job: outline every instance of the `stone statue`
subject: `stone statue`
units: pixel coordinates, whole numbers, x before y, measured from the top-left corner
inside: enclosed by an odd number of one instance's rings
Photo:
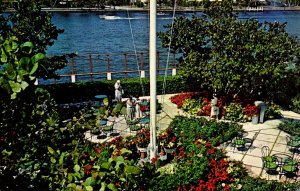
[[[212,118],[216,118],[214,119],[218,120],[219,110],[218,103],[218,99],[216,94],[213,94],[213,99],[211,101],[211,113],[210,117]]]
[[[260,111],[259,120],[260,123],[264,123],[264,115],[267,108],[266,104],[262,101],[255,101],[254,103],[258,108],[259,106]]]
[[[122,89],[121,85],[120,80],[117,80],[115,84],[114,83],[115,91],[115,99],[117,102],[121,102],[122,100]]]
[[[129,97],[126,103],[126,107],[127,105],[126,110],[126,114],[127,120],[133,120],[134,118],[134,109],[133,100],[131,96],[130,99]]]

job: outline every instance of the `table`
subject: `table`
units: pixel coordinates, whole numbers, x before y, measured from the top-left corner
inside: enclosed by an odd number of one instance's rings
[[[140,119],[139,123],[143,126],[149,125],[150,121],[150,117],[148,116],[145,117]]]
[[[103,99],[108,97],[106,96],[108,95],[101,94],[100,95],[96,95],[94,98],[98,101],[99,101],[99,104],[102,105],[103,103]]]

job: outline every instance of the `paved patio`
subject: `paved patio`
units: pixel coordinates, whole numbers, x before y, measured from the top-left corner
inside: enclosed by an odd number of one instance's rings
[[[220,146],[220,148],[224,149],[229,157],[234,160],[242,161],[246,168],[252,176],[259,176],[266,179],[273,180],[285,181],[286,177],[282,175],[280,180],[278,175],[268,175],[262,168],[263,164],[261,159],[262,155],[261,148],[264,146],[268,146],[270,149],[270,155],[280,153],[284,153],[293,156],[293,152],[290,152],[286,144],[286,135],[288,134],[282,131],[277,128],[278,124],[282,122],[279,118],[274,120],[269,120],[261,124],[254,125],[250,122],[246,123],[241,123],[243,129],[246,133],[244,138],[254,139],[251,147],[246,150],[242,151],[235,149],[230,143],[226,143]],[[176,105],[170,102],[169,98],[175,94],[161,95],[163,96],[158,95],[157,98],[162,105],[162,110],[157,116],[157,126],[159,131],[166,129],[172,120],[176,115],[188,115],[181,110],[177,109]],[[134,132],[130,132],[126,124],[124,117],[120,117],[116,118],[112,118],[115,122],[114,128],[116,135],[126,136],[130,135],[134,135]],[[91,135],[88,131],[86,134],[86,138],[93,142],[101,142],[108,141],[114,137],[108,137],[104,139],[97,139],[97,136]],[[300,115],[296,113],[289,111],[282,111],[283,116],[284,118],[299,119],[300,121]],[[298,174],[297,181],[300,181],[300,174]],[[254,137],[255,133],[258,136]]]

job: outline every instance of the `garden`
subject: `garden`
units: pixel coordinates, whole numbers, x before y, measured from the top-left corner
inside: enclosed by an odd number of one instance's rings
[[[254,104],[256,98],[249,96],[241,96],[228,95],[219,97],[217,106],[219,109],[219,114],[218,118],[231,121],[238,122],[246,122],[251,121],[253,117],[258,116],[260,111],[260,108]],[[206,91],[203,92],[187,92],[175,95],[172,97],[170,99],[172,103],[176,104],[177,108],[180,109],[193,116],[211,116],[211,107],[212,103],[211,98],[214,97]],[[266,120],[270,119],[274,119],[281,118],[280,107],[273,102],[266,102],[266,106],[267,108],[265,112],[265,118]]]
[[[51,14],[42,11],[38,2],[26,0],[15,2],[15,12],[6,15],[0,14],[0,47],[1,54],[0,65],[0,190],[65,190],[90,191],[97,190],[106,191],[129,190],[136,191],[141,190],[175,190],[179,191],[192,190],[214,191],[225,190],[265,191],[296,190],[300,188],[300,182],[291,183],[272,181],[251,177],[241,163],[229,159],[219,145],[232,139],[242,130],[238,122],[249,121],[259,110],[253,103],[257,100],[270,100],[266,114],[267,119],[280,118],[279,107],[276,103],[299,110],[299,96],[297,92],[299,77],[298,62],[300,45],[298,41],[287,34],[282,24],[265,22],[263,27],[256,19],[239,23],[230,6],[230,2],[223,1],[207,7],[203,13],[208,17],[177,18],[174,27],[175,40],[170,43],[172,51],[182,54],[180,61],[180,73],[168,81],[166,93],[182,92],[188,90],[194,92],[180,93],[171,98],[173,103],[192,116],[188,117],[176,116],[165,130],[157,133],[158,152],[156,157],[150,160],[146,148],[151,140],[148,127],[138,128],[132,125],[135,135],[125,136],[117,136],[110,141],[102,143],[93,143],[86,139],[85,134],[88,130],[96,134],[102,120],[126,115],[124,103],[112,104],[111,99],[104,99],[102,106],[87,105],[81,108],[59,107],[64,101],[89,101],[97,90],[108,95],[113,95],[112,82],[100,82],[39,86],[33,85],[37,78],[49,79],[58,78],[57,71],[65,67],[75,54],[69,54],[50,57],[46,57],[46,51],[63,31],[51,23]],[[225,119],[218,122],[197,116],[210,116],[212,94],[217,91],[219,98],[219,119]],[[133,95],[140,96],[139,79],[124,81],[124,90]],[[299,135],[299,121],[287,121],[278,128],[295,135]],[[170,30],[158,34],[164,45],[169,45]],[[62,96],[64,91],[69,92],[68,97]],[[295,64],[295,69],[291,68],[289,63]],[[228,26],[234,27],[228,33]],[[161,87],[166,85],[160,80]],[[81,92],[80,96],[72,92]],[[147,112],[147,106],[142,108]],[[241,38],[233,39],[236,35]]]

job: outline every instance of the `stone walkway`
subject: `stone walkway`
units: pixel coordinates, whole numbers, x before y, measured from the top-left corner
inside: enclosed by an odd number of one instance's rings
[[[276,127],[282,122],[281,119],[269,120],[261,124],[254,125],[250,122],[245,123],[241,123],[245,132],[245,137],[253,140],[251,147],[244,151],[240,151],[233,147],[229,142],[219,146],[227,152],[227,156],[234,160],[242,161],[245,166],[249,172],[253,176],[259,176],[266,179],[273,180],[285,181],[287,177],[281,176],[281,179],[279,179],[279,175],[268,175],[265,170],[262,170],[263,163],[261,158],[262,156],[261,148],[264,146],[268,146],[270,149],[270,155],[280,153],[284,153],[293,156],[286,144],[286,135],[289,135]],[[158,101],[162,104],[162,110],[157,116],[157,120],[158,132],[166,129],[172,120],[176,115],[182,115],[189,116],[181,110],[177,109],[176,105],[170,102],[169,98],[176,94],[169,94],[167,95],[157,96]],[[117,118],[112,118],[115,122],[114,128],[117,135],[126,136],[130,135],[134,135],[134,132],[130,132],[126,124],[124,117]],[[114,137],[108,137],[104,139],[97,139],[97,136],[91,135],[88,131],[85,137],[93,142],[101,142],[108,141]],[[300,115],[296,113],[289,111],[282,111],[283,118],[300,119]],[[297,180],[300,181],[300,175],[299,173]]]

